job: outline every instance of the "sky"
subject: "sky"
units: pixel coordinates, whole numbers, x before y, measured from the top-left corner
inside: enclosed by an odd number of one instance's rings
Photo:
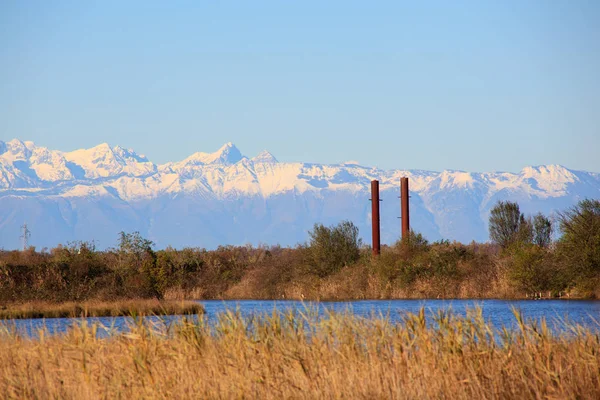
[[[354,160],[363,165],[392,169],[491,171],[519,171],[526,165],[561,164],[570,168],[600,172],[600,4],[597,0],[396,1],[36,1],[0,1],[0,140],[29,139],[42,146],[68,151],[104,143],[132,148],[157,163],[180,160],[197,151],[214,151],[230,140],[249,158],[266,148],[281,161],[335,163]]]

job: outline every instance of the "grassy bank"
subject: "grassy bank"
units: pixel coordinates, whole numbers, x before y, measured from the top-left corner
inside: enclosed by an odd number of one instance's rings
[[[201,323],[176,325],[167,332],[156,332],[146,326],[133,326],[131,332],[101,339],[95,337],[93,327],[85,325],[72,329],[67,335],[30,340],[6,330],[0,334],[0,398],[250,398],[412,398],[450,398],[454,399],[525,398],[600,399],[600,358],[598,336],[581,328],[573,327],[569,336],[553,336],[544,325],[525,324],[518,316],[519,328],[513,332],[495,332],[483,320],[480,313],[474,312],[466,318],[455,317],[450,314],[438,314],[437,324],[426,324],[424,313],[407,316],[403,324],[393,324],[384,319],[361,319],[347,315],[333,314],[321,319],[299,314],[275,315],[261,319],[246,320],[233,313],[222,315],[213,331]]]
[[[203,313],[203,308],[200,304],[190,301],[160,301],[151,299],[147,300],[142,299],[138,300],[129,300],[114,302],[98,302],[100,301],[55,303],[41,302],[30,302],[0,306],[0,319],[46,318],[89,317],[121,316],[130,315],[182,315]]]

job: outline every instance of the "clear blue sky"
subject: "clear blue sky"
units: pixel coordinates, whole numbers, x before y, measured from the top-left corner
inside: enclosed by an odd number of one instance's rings
[[[572,168],[600,172],[600,0],[393,1],[4,1],[0,2],[0,140],[17,137],[56,149],[69,150],[106,142],[133,148],[159,163],[183,158],[196,151],[212,151],[231,140],[249,157],[266,148],[281,160],[333,163],[351,160],[384,168],[459,169],[470,171],[520,170],[523,166],[556,163]]]

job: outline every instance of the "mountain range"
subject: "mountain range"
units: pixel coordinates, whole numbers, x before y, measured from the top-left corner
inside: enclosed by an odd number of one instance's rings
[[[252,158],[245,157],[231,142],[212,153],[197,152],[183,160],[159,165],[132,150],[104,143],[92,148],[66,152],[36,146],[33,142],[15,139],[5,142],[0,140],[0,249],[21,248],[21,226],[26,223],[31,233],[30,244],[42,248],[79,240],[94,241],[99,248],[115,246],[119,232],[139,231],[143,236],[154,241],[158,248],[187,246],[210,248],[228,244],[270,244],[293,245],[304,242],[315,223],[334,224],[342,220],[350,220],[358,226],[365,243],[370,243],[370,180],[380,180],[382,243],[394,243],[400,236],[399,177],[409,176],[410,191],[411,228],[421,233],[429,240],[449,239],[464,242],[489,240],[487,222],[491,208],[499,200],[517,201],[526,214],[541,212],[555,219],[557,214],[585,198],[600,198],[600,173],[575,171],[559,165],[527,166],[518,173],[502,172],[474,173],[450,170],[439,172],[407,169],[387,170],[362,166],[353,162],[331,165],[296,162],[280,162],[266,150]]]

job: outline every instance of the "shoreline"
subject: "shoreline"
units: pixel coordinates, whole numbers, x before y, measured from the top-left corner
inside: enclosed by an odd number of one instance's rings
[[[141,299],[131,299],[120,301],[91,301],[77,302],[72,301],[62,302],[33,302],[15,303],[0,305],[0,320],[22,319],[100,317],[111,317],[145,315],[181,315],[202,314],[206,311],[200,302],[212,302],[261,301],[284,302],[312,302],[335,303],[379,301],[488,301],[537,301],[541,300],[570,301],[585,301],[600,302],[600,299],[592,299],[580,297],[528,298],[462,298],[452,297],[447,298],[413,297],[411,298],[346,298],[342,299],[278,298],[223,298],[201,299],[171,300]]]
[[[559,297],[529,298],[514,298],[490,297],[472,298],[450,297],[445,298],[421,297],[399,298],[344,298],[340,299],[336,298],[322,298],[318,299],[306,298],[303,299],[299,298],[223,298],[201,299],[189,299],[189,301],[260,301],[303,302],[318,302],[339,303],[348,302],[371,301],[437,301],[451,301],[455,300],[468,301],[485,301],[489,300],[508,301],[538,301],[542,300],[546,301],[550,300],[561,301],[585,301],[600,302],[600,299],[596,298],[574,297],[568,298],[564,297],[560,298]]]

